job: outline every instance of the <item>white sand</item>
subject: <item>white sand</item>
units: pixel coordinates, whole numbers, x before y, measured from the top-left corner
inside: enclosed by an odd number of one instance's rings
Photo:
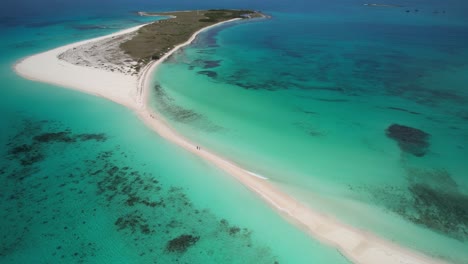
[[[103,69],[79,66],[57,59],[59,55],[65,52],[86,44],[129,33],[137,30],[144,25],[140,25],[109,35],[88,40],[78,42],[67,45],[45,52],[28,57],[18,62],[14,67],[16,72],[21,76],[28,79],[49,83],[77,90],[106,98],[134,109],[137,96],[136,88],[138,80],[137,76],[126,75],[118,72],[110,72]]]
[[[126,106],[135,111],[146,124],[163,137],[209,162],[225,171],[256,193],[273,208],[277,210],[280,214],[310,234],[315,238],[338,249],[342,254],[354,263],[373,264],[384,264],[403,263],[407,264],[438,263],[445,263],[380,238],[368,232],[346,225],[331,217],[316,212],[275,187],[269,182],[267,178],[245,170],[233,163],[205,149],[197,150],[196,145],[186,139],[171,128],[161,116],[147,107],[148,96],[151,82],[152,73],[159,64],[180,48],[191,43],[202,30],[198,31],[186,42],[177,46],[159,60],[146,66],[140,74],[139,78],[119,73],[110,72],[105,70],[74,65],[57,58],[61,53],[87,43],[135,31],[142,26],[138,26],[107,36],[71,44],[26,58],[15,65],[15,69],[18,74],[26,78],[70,88],[103,97]]]

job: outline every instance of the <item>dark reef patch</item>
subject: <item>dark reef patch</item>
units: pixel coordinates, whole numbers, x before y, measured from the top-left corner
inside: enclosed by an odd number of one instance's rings
[[[318,114],[317,112],[313,111],[303,110],[302,112],[309,115],[313,115]]]
[[[133,234],[136,232],[139,232],[146,235],[150,234],[154,232],[154,228],[152,230],[148,224],[148,220],[144,218],[142,214],[141,213],[139,214],[128,214],[124,216],[119,217],[116,221],[115,224],[116,225],[118,230],[122,230],[127,229]]]
[[[197,72],[198,74],[207,76],[213,79],[216,79],[218,77],[218,73],[214,71],[206,70],[202,70],[204,71],[199,71]]]
[[[202,62],[203,64],[203,68],[206,69],[215,68],[220,66],[222,60],[206,60]]]
[[[407,126],[396,124],[391,124],[386,130],[386,135],[390,138],[398,142],[399,147],[403,151],[411,154],[415,156],[420,157],[424,156],[428,150],[429,146],[429,134],[419,129],[414,128]]]
[[[174,99],[169,96],[165,91],[159,84],[155,84],[154,89],[154,100],[158,103],[158,107],[166,116],[175,121],[192,125],[197,126],[198,129],[201,129],[207,132],[215,132],[223,129],[222,127],[212,122],[202,115],[194,111],[175,104]]]
[[[31,145],[23,144],[22,145],[16,146],[9,150],[9,154],[13,155],[17,155],[23,153],[31,152],[33,149],[33,147]]]
[[[76,139],[80,140],[81,141],[88,141],[93,140],[99,142],[103,142],[107,140],[107,136],[106,135],[102,133],[88,134],[84,133],[86,134],[80,134],[76,135]]]
[[[174,104],[174,100],[168,96],[162,87],[158,84],[154,85],[155,97],[160,107],[168,114],[170,118],[180,122],[187,123],[195,121],[203,117],[194,111],[190,110]]]
[[[397,111],[399,111],[409,113],[415,115],[421,115],[421,113],[416,112],[401,108],[397,107],[386,107],[386,109]]]
[[[432,107],[436,107],[442,104],[447,104],[466,105],[468,102],[468,97],[460,92],[442,88],[438,90],[430,89],[421,86],[421,85],[413,83],[408,84],[392,85],[388,85],[386,88],[388,94],[404,98],[420,104]]]
[[[291,88],[297,88],[297,85],[287,81],[283,81],[280,79],[261,79],[257,77],[253,71],[249,69],[242,68],[234,71],[228,75],[222,75],[218,76],[217,80],[228,84],[240,87],[247,90],[259,90],[274,91],[283,90]]]
[[[238,227],[233,227],[229,228],[229,234],[232,236],[234,236],[240,232],[242,230]]]
[[[205,69],[210,69],[219,67],[221,64],[222,60],[207,60],[197,59],[190,64],[191,69],[198,67]]]
[[[452,193],[436,189],[424,184],[414,184],[409,189],[412,194],[417,210],[417,214],[414,215],[411,220],[416,223],[441,231],[443,233],[451,233],[465,236],[468,235],[468,230],[466,225],[468,222],[468,196],[458,193]],[[425,208],[425,210],[418,209],[420,208]]]
[[[196,52],[196,53],[201,54],[203,54],[212,55],[216,53],[216,49],[209,48],[207,49],[198,49]]]
[[[389,186],[387,187],[370,190],[374,199],[390,210],[398,214],[409,221],[428,228],[461,241],[468,241],[468,195],[462,191],[452,177],[446,170],[440,169],[427,170],[411,168],[407,168],[407,172],[408,188],[405,190]]]
[[[34,137],[33,139],[41,143],[59,142],[66,143],[72,143],[77,141],[85,141],[94,140],[99,142],[103,142],[107,140],[107,136],[106,135],[101,133],[95,134],[78,134],[74,135],[69,131],[62,131],[58,132],[52,132],[44,133]]]
[[[63,142],[67,143],[74,142],[76,141],[69,135],[72,134],[68,131],[64,131],[66,132],[54,132],[44,133],[33,138],[34,140],[42,143],[46,143],[55,141],[56,142]]]
[[[167,178],[174,178],[172,174],[168,176],[156,168],[136,163],[132,154],[121,149],[119,145],[113,145],[106,134],[98,133],[78,134],[56,122],[27,120],[16,128],[17,133],[8,138],[4,159],[0,159],[0,190],[2,227],[0,231],[0,261],[14,257],[20,250],[26,252],[29,244],[39,236],[53,242],[51,247],[47,243],[41,244],[41,255],[35,256],[39,262],[44,258],[55,263],[89,263],[97,257],[105,257],[109,251],[114,251],[113,243],[103,243],[100,235],[96,241],[90,240],[89,230],[103,230],[102,224],[111,228],[104,228],[103,235],[116,236],[135,251],[132,257],[142,263],[152,263],[157,259],[159,263],[193,263],[192,259],[203,258],[214,250],[230,263],[242,256],[250,263],[274,263],[277,259],[267,247],[253,242],[251,230],[231,225],[206,209],[196,207],[186,194],[184,189],[167,183]],[[188,250],[201,238],[210,242],[209,247],[204,244],[197,245],[197,250]],[[212,249],[218,240],[224,241],[218,248]]]
[[[181,235],[169,241],[168,242],[166,247],[167,251],[172,252],[182,253],[186,251],[190,247],[197,243],[200,238],[199,236],[187,235]]]
[[[0,246],[0,259],[16,254],[18,250],[23,250],[24,243],[28,244],[32,232],[34,239],[39,235],[48,239],[58,239],[68,234],[72,240],[81,245],[87,245],[80,253],[68,255],[60,255],[58,251],[64,246],[60,245],[51,250],[51,255],[61,260],[67,259],[69,263],[73,258],[80,263],[88,262],[95,252],[95,244],[88,241],[84,242],[83,238],[75,232],[75,226],[59,221],[73,216],[78,217],[76,213],[71,211],[63,202],[71,196],[79,200],[88,197],[86,191],[79,186],[85,175],[80,175],[81,168],[77,164],[70,166],[66,163],[53,166],[47,162],[46,168],[42,168],[42,162],[52,160],[58,157],[67,157],[62,160],[70,159],[69,152],[69,147],[79,139],[83,143],[92,139],[106,140],[105,134],[75,134],[67,129],[63,130],[59,123],[51,121],[38,121],[26,119],[15,126],[17,133],[9,137],[5,146],[7,151],[0,163],[3,163],[5,176],[0,179],[1,196],[5,198],[1,204],[2,209],[0,215],[3,227],[0,231],[2,242]],[[60,226],[64,228],[55,228],[51,233],[50,228],[52,227]],[[87,147],[84,143],[77,148]],[[86,225],[86,220],[80,222]],[[43,252],[49,250],[44,247]]]
[[[12,138],[9,147],[7,159],[19,161],[22,166],[29,166],[42,161],[46,158],[45,151],[44,153],[45,144],[56,143],[61,143],[70,144],[79,141],[83,142],[92,140],[100,142],[103,142],[107,140],[107,136],[104,134],[73,134],[68,130],[64,130],[66,131],[50,132],[41,133],[31,137],[26,138],[22,138],[22,141],[15,141],[15,138],[18,139],[25,135],[24,133],[19,134]],[[27,126],[25,133],[32,132],[38,129],[38,125],[36,124],[33,126]]]
[[[433,98],[437,98],[438,100],[442,100],[457,104],[466,105],[468,102],[468,98],[465,96],[463,96],[455,91],[445,90],[442,89],[438,90],[426,90],[426,93],[428,97]]]

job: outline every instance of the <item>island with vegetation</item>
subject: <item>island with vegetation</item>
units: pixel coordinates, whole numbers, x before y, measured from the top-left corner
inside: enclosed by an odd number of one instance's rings
[[[225,21],[236,19],[243,19],[260,18],[265,16],[259,12],[248,10],[239,10],[214,9],[210,10],[186,11],[160,13],[138,12],[142,16],[163,16],[170,17],[170,19],[160,20],[143,27],[137,31],[136,36],[124,42],[120,45],[121,49],[135,60],[139,62],[139,65],[148,63],[150,61],[159,59],[176,45],[182,43],[188,39],[196,32],[203,28]]]
[[[204,10],[150,13],[148,12],[137,12],[141,16],[161,16],[166,18],[140,27],[136,30],[123,34],[114,35],[111,37],[96,41],[89,42],[67,50],[59,55],[59,58],[75,65],[83,66],[101,69],[108,71],[121,73],[133,76],[137,76],[144,67],[152,61],[156,61],[170,51],[177,45],[186,41],[194,34],[200,30],[216,24],[234,20],[242,20],[267,17],[260,12],[249,10],[242,10],[214,9],[212,10]]]

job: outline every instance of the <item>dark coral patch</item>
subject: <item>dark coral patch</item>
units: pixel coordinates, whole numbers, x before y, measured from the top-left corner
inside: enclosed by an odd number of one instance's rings
[[[64,142],[68,143],[75,142],[75,139],[71,137],[71,133],[67,131],[63,131],[65,132],[56,132],[44,133],[34,137],[34,140],[42,143],[51,142]]]
[[[173,239],[168,242],[166,247],[167,251],[172,252],[182,253],[184,252],[190,247],[197,243],[200,237],[199,236],[187,235],[181,235]]]
[[[400,148],[402,151],[415,155],[413,156],[421,157],[425,155],[429,147],[429,134],[419,129],[397,124],[393,124],[387,128],[386,133],[387,136],[397,141]]]
[[[447,170],[440,169],[428,170],[412,168],[407,168],[408,189],[392,186],[385,186],[375,189],[371,189],[372,195],[375,199],[384,205],[388,209],[398,214],[407,220],[419,225],[426,227],[432,230],[462,241],[467,241],[468,237],[468,196],[460,189],[458,185]]]
[[[409,113],[415,115],[420,115],[420,113],[413,111],[412,111],[405,109],[397,107],[388,107],[386,108],[391,110],[398,111]]]
[[[9,151],[9,154],[16,155],[21,153],[25,153],[28,152],[33,151],[33,147],[31,145],[23,144],[22,145],[14,147]]]
[[[234,235],[235,235],[241,231],[242,230],[238,227],[234,226],[234,227],[229,228],[229,235],[233,236]]]
[[[32,153],[31,155],[27,155],[22,159],[20,160],[20,164],[23,166],[28,166],[41,161],[45,159],[44,155],[43,155],[39,153]]]
[[[143,218],[143,216],[139,214],[135,213],[131,213],[124,216],[118,218],[114,224],[116,225],[118,230],[122,230],[126,229],[130,230],[132,234],[133,234],[138,231],[142,234],[150,234],[154,232],[150,227],[147,219]]]
[[[209,77],[214,79],[218,77],[218,73],[214,71],[204,70],[203,71],[199,71],[196,73],[203,75],[205,75]]]
[[[94,140],[99,142],[103,142],[107,140],[107,136],[106,135],[102,133],[92,134],[87,133],[74,135],[69,131],[62,131],[60,132],[50,132],[41,134],[34,137],[33,139],[38,142],[43,143],[56,142],[69,143],[73,143],[77,141],[77,140],[81,141],[85,141]]]
[[[69,245],[59,241],[50,251],[50,255],[56,258],[54,262],[72,262],[76,260],[80,263],[90,262],[87,258],[93,257],[100,253],[95,244],[90,242],[79,230],[83,225],[93,226],[97,214],[109,213],[107,224],[112,225],[116,232],[122,233],[122,238],[139,250],[138,255],[138,262],[147,263],[154,259],[164,257],[163,263],[189,263],[181,260],[181,253],[185,253],[184,259],[196,254],[204,254],[212,249],[202,245],[196,250],[188,250],[202,238],[210,240],[223,240],[223,247],[217,250],[227,250],[221,255],[231,258],[231,249],[237,247],[246,252],[245,256],[256,256],[250,262],[273,263],[275,259],[267,248],[253,244],[250,230],[231,225],[225,220],[221,221],[207,209],[197,209],[181,187],[173,186],[165,186],[159,175],[142,169],[143,165],[138,166],[125,160],[132,160],[132,152],[125,152],[118,145],[109,149],[99,142],[107,140],[107,136],[103,134],[78,134],[54,122],[49,123],[28,121],[17,131],[21,131],[9,139],[5,153],[5,166],[0,166],[0,174],[6,174],[0,185],[6,187],[0,194],[0,198],[5,201],[5,217],[9,223],[0,233],[3,238],[0,248],[0,256],[6,256],[12,253],[27,240],[29,227],[57,226],[57,232],[45,230],[42,236],[52,239],[60,234],[65,234],[75,243],[76,251],[70,251]],[[66,164],[50,162],[50,170],[42,172],[41,166],[36,166],[40,160],[67,160]],[[78,157],[72,162],[67,161],[76,152],[85,150],[87,158],[80,162],[82,157]],[[91,202],[78,203],[81,207],[70,208],[66,203],[84,200]],[[34,210],[25,210],[28,204],[34,204]],[[181,111],[188,119],[192,114]],[[257,259],[262,253],[262,260]],[[92,141],[88,145],[85,141]]]
[[[205,60],[207,61],[203,61],[203,67],[204,69],[215,68],[220,66],[221,60]]]
[[[458,238],[468,236],[468,196],[462,194],[457,192],[455,193],[445,192],[442,190],[437,190],[425,184],[416,184],[410,187],[410,191],[412,194],[417,212],[415,216],[410,219],[414,222],[426,226],[446,234],[449,234]]]
[[[158,104],[158,107],[170,118],[176,121],[193,125],[196,125],[198,129],[202,129],[205,131],[210,132],[217,131],[223,129],[223,128],[213,123],[201,114],[190,109],[181,106],[175,103],[175,99],[168,95],[162,86],[157,83],[154,87],[155,96],[154,98]]]
[[[76,136],[77,139],[81,141],[85,141],[94,140],[98,142],[103,142],[107,140],[107,136],[105,134],[101,133],[94,134],[90,134],[84,133],[86,134],[80,134]]]
[[[157,84],[154,87],[156,97],[155,97],[158,102],[171,117],[172,118],[180,122],[189,123],[187,122],[192,122],[203,117],[198,113],[189,109],[184,108],[173,103],[173,98],[169,97],[161,86]]]
[[[204,69],[209,69],[219,67],[222,61],[223,60],[204,60],[198,59],[192,62],[190,66],[191,68],[192,69],[196,67],[200,67]]]

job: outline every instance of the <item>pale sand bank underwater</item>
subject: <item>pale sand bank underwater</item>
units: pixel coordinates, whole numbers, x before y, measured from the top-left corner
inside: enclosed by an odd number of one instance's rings
[[[79,51],[78,47],[94,42],[134,32],[144,25],[135,27],[106,36],[67,45],[23,59],[15,65],[16,72],[25,78],[71,88],[108,99],[134,110],[145,123],[163,137],[173,142],[227,172],[262,198],[282,215],[319,240],[335,247],[350,260],[356,263],[445,263],[380,238],[372,234],[341,223],[331,217],[316,212],[276,188],[267,181],[267,175],[260,177],[205,149],[198,150],[195,144],[189,141],[168,126],[162,117],[147,107],[148,96],[151,85],[151,72],[168,57],[182,47],[191,43],[200,32],[208,27],[196,32],[188,41],[175,47],[156,62],[150,64],[137,76],[116,72],[111,72],[105,69],[81,66],[59,59],[59,56],[65,52],[73,53],[73,49]],[[232,21],[232,20],[213,25],[213,26]]]

